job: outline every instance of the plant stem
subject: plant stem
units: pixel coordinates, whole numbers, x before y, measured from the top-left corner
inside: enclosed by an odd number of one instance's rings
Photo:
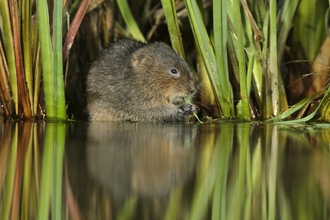
[[[240,90],[242,105],[242,117],[245,119],[250,119],[249,108],[249,103],[247,89],[246,75],[245,58],[244,50],[243,45],[243,37],[242,22],[240,8],[239,0],[234,0],[234,8],[236,20],[235,19],[236,27],[237,40],[238,44],[237,44],[239,68],[240,76]]]
[[[56,105],[56,117],[59,119],[66,120],[65,97],[64,91],[63,72],[62,49],[62,1],[55,1],[54,5],[53,26],[53,43],[54,57],[53,55],[54,62],[53,60],[54,74],[55,74],[53,88],[54,86],[54,97]]]
[[[214,26],[214,35],[215,55],[216,59],[217,73],[220,79],[220,92],[219,96],[221,97],[221,103],[224,116],[228,118],[234,115],[233,101],[233,97],[232,88],[229,79],[227,56],[227,1],[213,0],[213,8],[214,14],[213,12]]]

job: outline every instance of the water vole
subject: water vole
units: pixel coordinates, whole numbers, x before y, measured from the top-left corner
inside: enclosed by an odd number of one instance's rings
[[[90,119],[94,121],[181,121],[186,119],[189,114],[198,112],[198,107],[193,104],[186,104],[183,97],[193,98],[198,88],[198,83],[195,78],[188,65],[172,48],[165,44],[159,42],[147,44],[132,40],[122,40],[115,43],[108,48],[101,51],[100,55],[92,65],[87,76],[87,105]]]

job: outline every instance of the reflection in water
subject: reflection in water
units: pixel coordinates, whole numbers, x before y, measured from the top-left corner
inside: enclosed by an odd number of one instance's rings
[[[195,125],[171,123],[98,123],[65,125],[59,124],[12,123],[2,123],[0,133],[0,219],[46,219],[51,212],[52,219],[254,219],[329,219],[330,174],[329,139],[330,130],[303,126],[293,127],[267,124],[229,123]],[[64,139],[66,141],[63,161],[63,153]],[[66,139],[63,135],[66,128]]]

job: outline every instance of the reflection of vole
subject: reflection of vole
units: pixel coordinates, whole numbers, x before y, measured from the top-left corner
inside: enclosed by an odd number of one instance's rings
[[[192,98],[198,89],[198,84],[186,62],[170,47],[163,43],[156,43],[146,44],[141,42],[130,40],[123,40],[114,44],[107,49],[103,50],[98,58],[90,68],[87,79],[87,104],[89,113],[91,120],[102,121],[178,121],[185,120],[187,115],[198,111],[198,107],[193,104],[185,104],[184,97]]]
[[[196,136],[196,128],[187,124],[157,123],[126,123],[114,124],[93,122],[89,126],[86,143],[87,145],[87,163],[88,176],[99,184],[102,188],[106,188],[110,193],[118,199],[124,199],[134,195],[144,198],[148,198],[167,197],[174,187],[187,181],[192,174],[195,166],[196,147],[200,143]]]

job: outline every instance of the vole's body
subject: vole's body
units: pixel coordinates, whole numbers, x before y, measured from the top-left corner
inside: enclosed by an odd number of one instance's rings
[[[186,62],[170,47],[163,43],[158,43],[146,44],[131,40],[122,40],[114,44],[107,49],[103,50],[96,61],[92,65],[89,71],[87,79],[87,106],[91,120],[100,121],[180,121],[185,120],[187,115],[197,111],[197,106],[190,104],[185,104],[184,97],[192,97],[196,92],[198,88],[198,84]]]

